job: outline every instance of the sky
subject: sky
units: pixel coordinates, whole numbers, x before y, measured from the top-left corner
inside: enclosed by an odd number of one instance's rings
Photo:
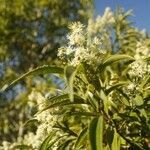
[[[146,31],[150,33],[150,0],[95,0],[95,11],[96,15],[102,15],[106,7],[110,7],[113,10],[115,10],[116,7],[119,6],[123,7],[125,10],[129,10],[132,9],[133,11],[134,16],[131,18],[134,23],[134,26],[140,29],[146,29]]]

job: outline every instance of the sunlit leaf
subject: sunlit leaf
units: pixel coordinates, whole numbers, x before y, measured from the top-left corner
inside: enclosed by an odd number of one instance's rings
[[[56,74],[54,73],[59,74],[63,74],[63,70],[64,71],[62,68],[58,67],[53,67],[46,65],[39,67],[28,72],[24,74],[18,78],[8,85],[4,85],[1,90],[1,91],[5,91],[6,90],[21,80],[26,77],[32,75],[37,76],[35,75],[43,74],[47,74],[52,73]]]
[[[116,131],[115,129],[114,134],[114,136],[112,144],[112,150],[120,150],[120,137]]]
[[[142,96],[138,95],[136,95],[136,96],[133,100],[135,104],[135,105],[139,106],[143,104],[144,102]]]
[[[117,55],[113,55],[106,59],[103,64],[103,67],[105,67],[115,62],[122,60],[129,60],[127,61],[131,60],[129,61],[134,61],[134,58],[128,55],[120,54],[115,54]]]

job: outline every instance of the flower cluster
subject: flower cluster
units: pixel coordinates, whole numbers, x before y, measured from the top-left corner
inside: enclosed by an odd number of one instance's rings
[[[148,72],[150,72],[150,66],[145,62],[141,60],[137,60],[135,61],[131,64],[130,64],[129,68],[130,67],[129,75],[132,77],[137,77],[142,78],[143,76],[144,75]]]
[[[89,34],[94,35],[92,34],[97,34],[97,32],[100,32],[105,30],[106,28],[111,26],[115,21],[114,16],[110,8],[108,6],[105,10],[104,14],[102,15],[104,16],[98,16],[96,20],[95,19],[95,23],[91,18],[89,21],[87,29]]]
[[[137,46],[135,55],[134,58],[135,56],[135,61],[128,66],[130,67],[129,74],[131,77],[135,77],[142,78],[146,73],[150,73],[150,64],[147,64],[149,63],[143,60],[143,59],[147,57],[150,53],[150,48],[149,48],[143,44],[139,42],[137,42]]]
[[[57,121],[57,116],[52,116],[51,112],[49,111],[51,110],[48,110],[42,111],[46,106],[46,100],[45,98],[41,93],[34,90],[33,90],[29,96],[28,97],[30,102],[32,101],[36,101],[38,107],[38,111],[36,115],[35,113],[35,117],[38,121],[39,123],[37,130],[35,134],[30,132],[24,137],[25,141],[27,141],[26,144],[28,144],[32,145],[33,148],[38,148],[47,135],[49,135],[49,133],[53,131],[53,127]],[[34,139],[35,142],[32,142],[33,140]],[[28,140],[31,139],[32,139],[32,140]],[[40,112],[41,110],[42,112]]]
[[[136,60],[147,57],[150,53],[150,49],[147,45],[146,47],[146,44],[139,42],[137,42],[136,51],[135,58]]]
[[[58,55],[61,58],[69,62],[71,65],[76,66],[80,64],[81,63],[85,63],[94,67],[98,66],[101,62],[106,53],[111,49],[111,42],[109,33],[108,29],[112,24],[114,21],[113,13],[111,12],[110,8],[106,8],[106,9],[103,16],[101,17],[99,17],[95,20],[89,20],[89,22],[87,26],[85,26],[79,22],[74,23],[69,26],[70,32],[67,36],[68,43],[67,46],[66,46],[59,48]]]

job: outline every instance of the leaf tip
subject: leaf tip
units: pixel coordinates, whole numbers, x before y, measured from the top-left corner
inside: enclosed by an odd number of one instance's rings
[[[7,90],[8,88],[8,84],[5,84],[0,90],[0,92],[3,92]]]

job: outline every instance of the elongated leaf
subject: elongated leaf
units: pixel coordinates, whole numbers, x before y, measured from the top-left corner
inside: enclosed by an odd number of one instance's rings
[[[85,100],[76,95],[74,96],[74,100],[72,103],[70,100],[68,94],[63,94],[65,95],[57,96],[53,97],[51,100],[49,99],[51,103],[50,104],[50,105],[45,108],[40,112],[42,112],[48,109],[56,107],[69,105],[82,104],[89,104],[85,102]],[[52,99],[52,103],[51,101]]]
[[[105,67],[115,62],[122,60],[127,60],[134,61],[134,58],[128,55],[118,54],[114,55],[113,55],[106,59],[103,64],[103,67]]]
[[[34,118],[32,119],[31,119],[26,122],[25,122],[23,126],[30,126],[30,125],[38,122],[38,120]]]
[[[98,120],[96,130],[96,144],[97,150],[103,150],[103,116],[101,115]]]
[[[102,89],[100,92],[100,97],[103,101],[104,107],[105,112],[108,114],[108,110],[109,106],[111,106],[115,109],[117,109],[117,106],[112,100],[108,99],[106,95]]]
[[[120,150],[120,137],[116,131],[115,129],[114,136],[112,146],[112,150]]]
[[[89,135],[91,147],[92,150],[103,150],[103,116],[98,117],[100,118],[94,118],[91,122],[89,128]]]
[[[47,150],[53,150],[53,148],[52,148],[56,142],[57,142],[66,136],[69,136],[67,135],[62,135],[64,136],[60,136],[54,140],[53,139],[51,143],[51,140],[50,143],[48,145]]]
[[[107,141],[110,149],[111,149],[114,136],[114,129],[112,127],[108,127],[106,131]]]
[[[120,82],[118,83],[114,85],[113,85],[106,90],[107,95],[108,94],[115,89],[119,87],[127,84],[127,82]]]
[[[71,66],[67,66],[65,69],[65,75],[68,87],[68,92],[70,96],[70,100],[72,103],[74,99],[73,92],[73,84],[76,73],[76,69],[75,68]]]
[[[93,116],[94,117],[100,115],[98,113],[84,112],[69,112],[68,114],[72,115],[83,116],[92,117]]]
[[[140,85],[140,89],[144,88],[144,86],[146,86],[149,82],[150,84],[150,75],[149,75],[145,76],[145,77]]]
[[[57,149],[58,150],[64,150],[69,149],[68,146],[73,140],[74,139],[70,139],[66,141],[60,145]]]
[[[97,102],[94,97],[93,92],[92,94],[89,90],[87,93],[89,98],[88,99],[89,102],[95,111],[96,111],[98,106]]]
[[[72,105],[79,104],[85,104],[85,102],[83,101],[76,101],[74,98],[74,102],[70,102],[70,99],[66,100],[64,100],[60,102],[55,103],[43,109],[42,111],[44,111],[51,108],[62,106]]]
[[[59,95],[51,97],[47,99],[48,101],[48,103],[52,104],[58,102],[59,102],[63,100],[69,99],[69,95],[67,94],[61,94],[63,95]]]
[[[79,135],[75,144],[75,150],[77,150],[82,146],[85,139],[87,135],[87,128],[84,128]]]
[[[46,74],[50,73],[63,74],[63,70],[64,71],[62,68],[58,67],[53,67],[46,65],[39,67],[28,72],[24,74],[20,77],[15,80],[10,84],[8,85],[4,85],[1,90],[2,91],[6,90],[15,84],[19,81],[28,76],[33,75]]]
[[[100,98],[102,99],[104,106],[104,110],[106,114],[108,114],[108,110],[109,106],[108,99],[106,95],[102,89],[100,92]]]
[[[98,120],[98,118],[94,118],[91,122],[89,128],[89,136],[90,142],[91,150],[96,150],[96,128]]]
[[[50,145],[48,145],[51,139],[55,134],[57,132],[54,132],[50,134],[42,143],[39,149],[40,150],[47,150],[47,147]]]

